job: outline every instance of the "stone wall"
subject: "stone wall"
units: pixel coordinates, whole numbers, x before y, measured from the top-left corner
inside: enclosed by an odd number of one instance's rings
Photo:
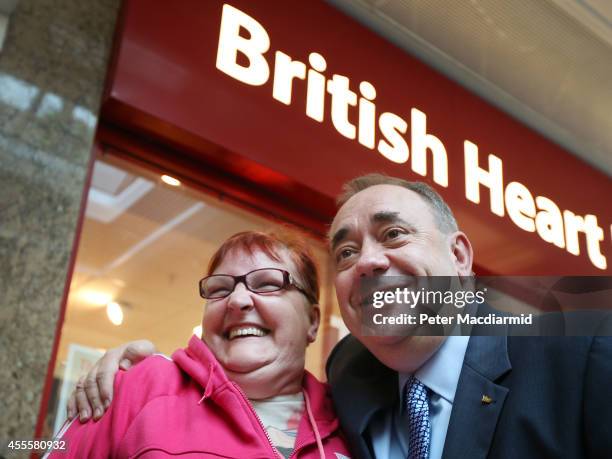
[[[0,439],[29,439],[33,437],[70,259],[101,96],[109,58],[116,19],[120,4],[119,0],[21,0],[11,16],[4,46],[0,54],[0,403]]]

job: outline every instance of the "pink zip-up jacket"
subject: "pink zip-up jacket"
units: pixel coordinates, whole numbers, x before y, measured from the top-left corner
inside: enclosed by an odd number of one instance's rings
[[[65,440],[66,450],[50,452],[49,458],[166,458],[170,457],[191,458],[280,458],[252,406],[237,384],[228,379],[222,368],[206,345],[194,335],[185,349],[176,350],[171,359],[158,355],[151,356],[128,371],[118,373],[114,385],[114,400],[107,412],[99,421],[81,424],[78,420],[66,425],[59,434]],[[295,447],[292,458],[323,458],[334,459],[348,457],[348,450],[340,431],[327,386],[306,372],[303,385],[306,408],[299,424]]]

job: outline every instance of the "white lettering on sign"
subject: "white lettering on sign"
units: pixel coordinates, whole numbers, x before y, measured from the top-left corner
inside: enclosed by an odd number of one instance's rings
[[[291,105],[293,79],[296,78],[304,80],[306,76],[306,66],[301,62],[292,60],[291,57],[279,51],[276,52],[275,67],[275,72],[273,84],[273,92],[272,94],[275,99],[287,105]]]
[[[317,53],[311,53],[309,56],[309,62],[312,68],[308,70],[307,90],[306,115],[315,120],[321,122],[324,120],[324,108],[325,94],[326,78],[319,72],[323,72],[326,70],[327,64],[323,56]]]
[[[412,136],[412,167],[413,171],[423,176],[427,176],[426,163],[426,153],[427,149],[431,150],[433,158],[433,178],[436,183],[446,187],[448,186],[448,165],[447,154],[444,146],[440,140],[433,135],[426,132],[426,114],[414,108],[411,111],[411,118],[412,126],[411,130]]]
[[[404,119],[393,113],[385,112],[377,116],[375,101],[376,89],[369,81],[362,81],[359,85],[359,94],[353,90],[350,79],[346,75],[334,74],[328,79],[323,73],[328,66],[324,56],[314,52],[309,54],[308,65],[280,51],[274,53],[274,64],[272,80],[272,98],[286,105],[291,105],[294,85],[305,80],[306,88],[306,116],[323,123],[325,116],[326,93],[331,96],[330,109],[331,123],[339,134],[351,140],[355,140],[368,149],[376,149],[384,157],[399,164],[407,162],[410,157],[410,151],[403,135],[407,133],[408,125]],[[266,30],[258,21],[232,6],[225,3],[222,15],[216,66],[222,72],[246,84],[260,86],[268,82],[271,74],[270,65],[264,55],[270,48],[270,38]],[[411,114],[412,170],[419,175],[427,176],[428,151],[432,159],[431,174],[435,183],[448,188],[448,160],[446,150],[441,140],[427,130],[427,115],[415,108]],[[242,65],[237,62],[239,53],[247,58],[248,64]],[[357,125],[350,121],[356,111]]]
[[[241,11],[229,5],[225,4],[223,8],[223,12],[220,30],[220,34],[216,64],[217,68],[232,77],[249,85],[258,86],[265,84],[269,77],[269,67],[263,55],[270,47],[270,39],[262,25],[254,19]],[[238,64],[237,59],[238,51],[248,58],[249,63],[246,67]],[[240,36],[240,28],[244,28],[250,32],[251,36],[247,38]]]
[[[274,53],[274,64],[272,82],[272,98],[285,105],[291,105],[294,84],[306,84],[305,115],[322,124],[326,115],[326,92],[331,98],[329,112],[331,123],[339,134],[371,150],[376,149],[384,158],[401,165],[409,160],[412,171],[422,176],[430,176],[439,186],[448,187],[448,158],[445,146],[439,138],[427,130],[427,115],[416,108],[411,108],[410,125],[410,148],[406,139],[409,126],[407,121],[396,113],[384,112],[377,116],[375,100],[378,93],[373,84],[367,81],[359,82],[359,93],[354,91],[349,77],[339,74],[326,78],[327,62],[321,54],[313,52],[308,55],[308,65],[279,50]],[[499,157],[489,153],[486,167],[479,165],[478,146],[466,139],[464,146],[465,188],[466,198],[479,205],[481,187],[488,189],[491,212],[500,217],[507,215],[517,227],[528,232],[537,233],[541,239],[575,255],[580,255],[580,233],[584,233],[588,257],[592,264],[603,271],[607,268],[607,261],[601,252],[600,245],[605,233],[599,226],[595,215],[588,214],[583,217],[568,210],[561,211],[555,202],[544,196],[533,196],[527,186],[515,180],[504,186],[503,163]],[[223,8],[216,62],[217,69],[237,80],[252,86],[262,86],[269,81],[272,72],[264,53],[269,51],[271,43],[268,33],[258,21],[226,3]],[[239,53],[249,62],[245,65],[238,62]],[[427,166],[431,157],[431,171]],[[356,126],[351,120],[356,118]]]
[[[587,252],[589,259],[594,266],[605,271],[607,267],[607,261],[600,250],[600,243],[604,238],[603,229],[598,226],[597,217],[591,214],[582,217],[564,209],[563,214],[557,205],[547,197],[539,196],[535,198],[526,186],[518,182],[511,182],[504,189],[503,176],[503,164],[501,159],[493,155],[488,156],[489,169],[485,170],[479,167],[478,154],[478,147],[471,142],[465,141],[464,146],[466,198],[475,203],[480,203],[480,186],[488,187],[489,191],[491,212],[503,217],[506,210],[510,218],[519,228],[529,232],[536,232],[545,241],[565,249],[573,255],[580,255],[578,233],[583,232],[586,238]]]
[[[473,202],[480,203],[480,190],[479,185],[481,184],[490,189],[490,208],[493,213],[501,217],[504,217],[503,188],[503,173],[502,160],[492,154],[488,156],[488,170],[481,169],[478,164],[478,147],[471,142],[465,140],[464,145],[465,175],[465,179],[466,197]]]
[[[408,160],[409,154],[408,146],[402,135],[406,133],[408,126],[407,122],[396,114],[389,112],[384,112],[379,119],[379,127],[384,137],[378,144],[378,151],[389,160],[399,164],[404,163]]]

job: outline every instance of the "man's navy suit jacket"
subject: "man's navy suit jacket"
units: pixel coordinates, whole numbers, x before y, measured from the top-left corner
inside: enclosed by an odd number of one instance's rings
[[[454,401],[442,459],[515,458],[612,458],[612,337],[534,337],[472,336],[468,345]],[[345,434],[355,456],[359,458],[373,458],[373,454],[367,428],[369,421],[386,409],[399,403],[398,374],[382,364],[350,334],[335,347],[328,361],[327,371],[334,401]],[[492,399],[490,403],[483,402],[483,395]]]

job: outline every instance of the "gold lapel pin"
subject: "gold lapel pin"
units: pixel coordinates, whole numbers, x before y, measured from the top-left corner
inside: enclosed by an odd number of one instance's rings
[[[481,403],[484,405],[492,404],[493,400],[490,396],[482,394]]]

